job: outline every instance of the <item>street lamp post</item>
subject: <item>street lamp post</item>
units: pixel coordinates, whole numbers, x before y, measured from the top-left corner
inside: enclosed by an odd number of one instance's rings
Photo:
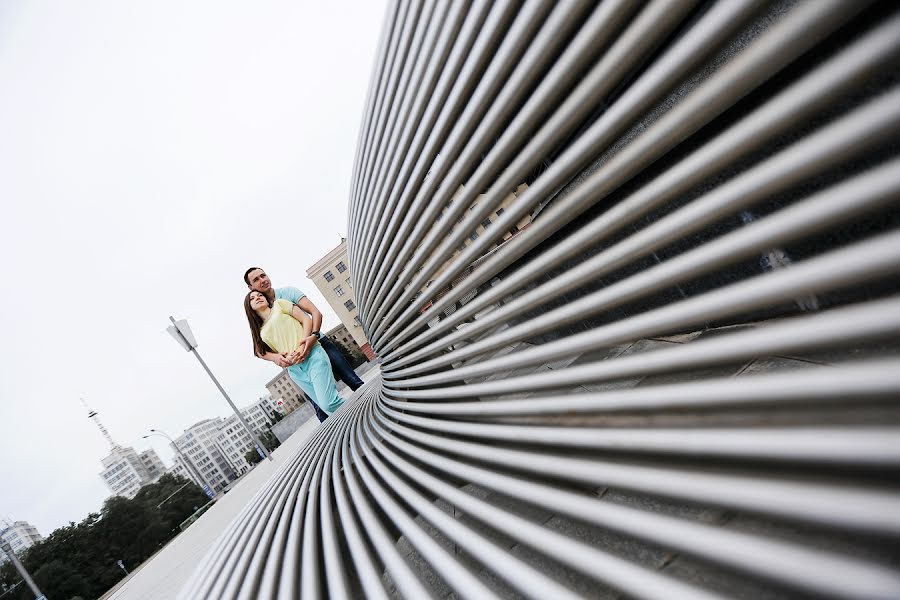
[[[40,590],[28,572],[13,551],[11,545],[3,536],[9,529],[8,526],[0,529],[0,547],[7,556],[35,596],[38,600],[42,599],[46,600],[46,598]]]
[[[170,320],[173,324],[166,329],[185,350],[193,353],[213,382],[231,407],[237,417],[255,443],[257,451],[263,458],[273,460],[258,437],[255,432],[248,424],[229,396],[199,354],[196,349],[198,345],[186,320],[184,319],[177,321],[170,315]]]
[[[200,472],[193,463],[182,451],[175,441],[167,433],[154,429],[150,429],[151,433],[142,437],[146,439],[154,435],[164,437],[170,441],[173,447],[178,454],[184,464],[186,469],[191,472],[196,479],[197,484],[209,488],[211,493],[212,488],[210,488],[208,482],[202,477]]]

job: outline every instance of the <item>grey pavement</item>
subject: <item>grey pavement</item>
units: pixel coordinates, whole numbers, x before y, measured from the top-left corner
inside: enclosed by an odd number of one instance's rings
[[[271,453],[274,461],[262,461],[251,471],[232,484],[228,492],[193,524],[135,570],[115,587],[102,596],[100,600],[169,600],[175,597],[202,558],[220,535],[244,507],[272,476],[282,464],[288,460],[301,448],[319,424],[315,418],[311,418]],[[365,363],[356,370],[366,383],[380,372],[376,363]],[[349,388],[339,391],[343,397],[348,398],[353,394]]]
[[[134,571],[116,587],[106,593],[100,600],[170,600],[175,597],[201,559],[233,519],[285,461],[289,460],[304,444],[319,424],[314,417],[308,421],[272,453],[273,461],[263,461],[234,484],[232,488],[192,525]]]

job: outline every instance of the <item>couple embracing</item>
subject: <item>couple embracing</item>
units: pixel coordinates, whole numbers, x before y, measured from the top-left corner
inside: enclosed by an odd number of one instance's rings
[[[340,378],[354,391],[363,383],[352,369],[340,349],[319,332],[323,316],[314,305],[299,289],[292,287],[274,288],[264,270],[258,267],[252,267],[245,272],[244,281],[251,290],[245,298],[244,307],[249,322],[255,355],[287,369],[289,376],[303,391],[313,404],[320,422],[340,407],[344,400],[337,393],[335,378]]]

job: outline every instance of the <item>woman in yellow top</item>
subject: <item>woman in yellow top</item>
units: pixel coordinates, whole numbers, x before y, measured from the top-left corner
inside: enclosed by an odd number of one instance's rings
[[[255,352],[259,357],[269,352],[281,353],[292,364],[287,370],[291,378],[317,406],[330,416],[344,401],[338,394],[329,359],[314,335],[308,335],[312,325],[311,320],[300,308],[286,300],[278,299],[271,305],[264,295],[252,290],[245,298],[244,306],[250,326]]]

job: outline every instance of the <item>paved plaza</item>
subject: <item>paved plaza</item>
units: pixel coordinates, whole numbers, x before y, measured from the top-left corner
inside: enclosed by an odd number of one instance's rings
[[[115,587],[102,596],[100,600],[170,600],[175,597],[205,554],[234,518],[278,469],[298,451],[319,425],[317,419],[311,418],[272,453],[273,461],[263,461],[231,486],[228,492],[184,532],[179,535],[155,555],[146,561]],[[367,364],[358,369],[362,379],[367,382],[378,373],[376,365]],[[349,389],[342,389],[341,395],[348,398],[352,393]]]
[[[193,524],[106,594],[101,600],[170,600],[175,597],[196,566],[218,537],[233,519],[284,462],[291,458],[309,437],[319,424],[314,417],[308,421],[272,453],[273,461],[263,461],[233,485],[230,490]]]

